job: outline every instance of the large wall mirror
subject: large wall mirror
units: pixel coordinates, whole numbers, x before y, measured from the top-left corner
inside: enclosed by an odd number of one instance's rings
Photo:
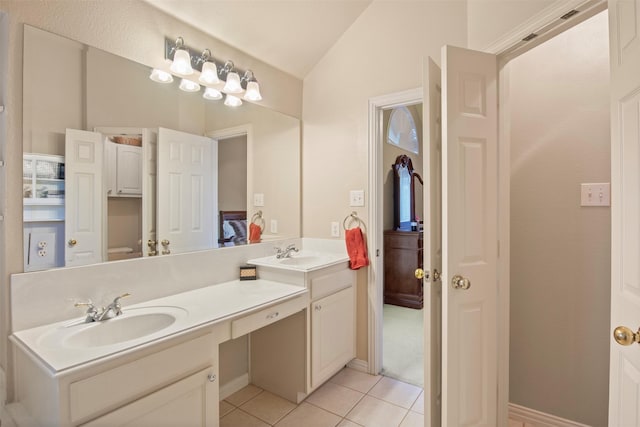
[[[178,89],[178,81],[165,85],[150,81],[149,67],[75,41],[25,25],[24,35],[23,108],[23,148],[24,240],[25,271],[30,271],[143,256],[159,256],[243,244],[237,229],[222,224],[219,213],[231,213],[230,221],[242,220],[243,211],[247,222],[258,216],[264,227],[263,240],[300,237],[300,120],[245,101],[241,107],[227,107],[220,101],[204,101],[201,93],[187,93]],[[207,161],[197,180],[189,171],[181,180],[188,185],[180,189],[171,161],[181,149],[189,160],[197,154]],[[176,194],[202,194],[199,200],[175,198]],[[195,227],[201,231],[198,242],[189,237]],[[69,259],[70,248],[78,248],[75,258]],[[179,228],[183,231],[180,245],[175,233]],[[78,159],[94,162],[83,166]],[[86,243],[96,239],[90,249]],[[187,218],[190,224],[178,222]]]

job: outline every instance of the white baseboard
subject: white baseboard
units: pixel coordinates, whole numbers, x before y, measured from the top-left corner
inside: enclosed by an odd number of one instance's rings
[[[223,400],[234,393],[249,385],[249,375],[250,374],[246,373],[238,377],[237,377],[225,384],[220,386],[219,395],[219,400]]]
[[[354,359],[348,363],[347,366],[348,367],[365,373],[369,373],[369,367],[368,362],[360,359]]]
[[[508,404],[509,410],[509,419],[525,423],[525,427],[590,427],[590,426],[541,412],[515,404],[510,403]]]

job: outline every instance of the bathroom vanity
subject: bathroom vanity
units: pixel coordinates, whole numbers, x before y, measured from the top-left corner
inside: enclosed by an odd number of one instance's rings
[[[274,256],[249,260],[258,266],[259,279],[246,281],[235,280],[129,305],[123,302],[123,315],[101,322],[85,323],[83,318],[56,322],[14,332],[10,338],[14,345],[15,369],[15,402],[9,410],[19,426],[59,426],[178,425],[218,426],[219,374],[219,344],[248,334],[250,338],[250,382],[297,403],[319,386],[355,357],[355,272],[349,270],[345,255],[319,259],[318,254],[301,253],[276,262]]]

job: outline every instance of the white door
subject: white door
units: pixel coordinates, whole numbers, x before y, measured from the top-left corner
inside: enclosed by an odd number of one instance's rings
[[[497,219],[497,58],[493,55],[445,45],[442,51],[442,231],[443,270],[442,275],[442,377],[442,425],[447,427],[470,426],[494,427],[498,425],[497,414],[498,373],[497,368]]]
[[[149,129],[143,129],[142,158],[142,192],[143,196],[142,203],[142,250],[143,256],[154,256],[158,254],[157,248],[156,225],[156,216],[157,164],[157,142],[158,134],[157,130]]]
[[[437,427],[441,425],[441,354],[442,344],[441,323],[442,282],[434,277],[442,271],[441,190],[441,145],[442,132],[441,127],[441,70],[432,59],[428,58],[423,65],[425,73],[423,103],[424,142],[423,170],[429,172],[424,174],[424,217],[425,237],[429,243],[425,245],[423,254],[424,258],[423,264],[429,275],[424,285],[424,356],[424,368],[425,378],[424,399],[428,414],[425,418],[425,427]]]
[[[629,339],[628,346],[622,346],[611,340],[610,354],[609,427],[640,427],[640,346],[631,342],[634,338],[639,339],[638,335],[633,336],[640,326],[640,191],[639,187],[640,179],[640,0],[609,0],[609,15],[611,78],[611,155],[612,205],[611,209],[612,231],[611,249],[612,253],[611,314],[611,329],[621,326],[628,327],[627,331],[617,330],[616,340]]]
[[[218,234],[216,225],[217,215],[217,141],[209,138],[168,129],[160,128],[158,135],[158,166],[157,223],[158,249],[161,255],[172,253],[180,253],[213,248],[217,246]]]
[[[103,262],[102,230],[103,218],[103,155],[104,151],[101,133],[78,130],[67,129],[65,144],[65,266],[76,266]]]
[[[142,147],[120,144],[116,144],[116,162],[117,166],[116,175],[116,194],[120,196],[129,195],[142,196]]]

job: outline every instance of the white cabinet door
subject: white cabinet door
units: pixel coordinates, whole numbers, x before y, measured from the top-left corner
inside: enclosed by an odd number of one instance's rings
[[[449,427],[467,426],[492,427],[498,426],[497,413],[498,372],[497,367],[497,302],[498,290],[497,267],[497,187],[497,59],[494,55],[445,45],[442,52],[442,167],[443,171],[442,226],[443,273],[442,278],[443,317],[442,334],[442,425]]]
[[[609,13],[611,85],[611,160],[612,198],[611,212],[612,230],[611,247],[612,253],[611,278],[611,329],[621,326],[629,328],[628,337],[640,327],[640,269],[638,265],[640,254],[639,226],[640,215],[640,114],[640,0],[609,0]],[[640,346],[632,343],[627,347],[619,345],[612,338],[610,349],[610,378],[609,427],[640,427]]]
[[[344,365],[355,357],[355,303],[354,288],[350,287],[341,291],[311,303],[311,385],[313,389],[320,385]]]
[[[141,170],[142,164],[142,151],[141,147],[119,144],[117,144],[117,195],[142,196],[142,174]]]
[[[218,384],[215,378],[209,376],[215,373],[212,368],[207,368],[175,383],[85,424],[82,426],[89,427],[173,427],[177,426],[186,427],[218,427],[219,408],[219,395]]]
[[[66,129],[65,151],[66,155],[65,178],[65,266],[75,266],[98,263],[103,261],[102,231],[103,217],[103,153],[102,134],[94,132]]]

